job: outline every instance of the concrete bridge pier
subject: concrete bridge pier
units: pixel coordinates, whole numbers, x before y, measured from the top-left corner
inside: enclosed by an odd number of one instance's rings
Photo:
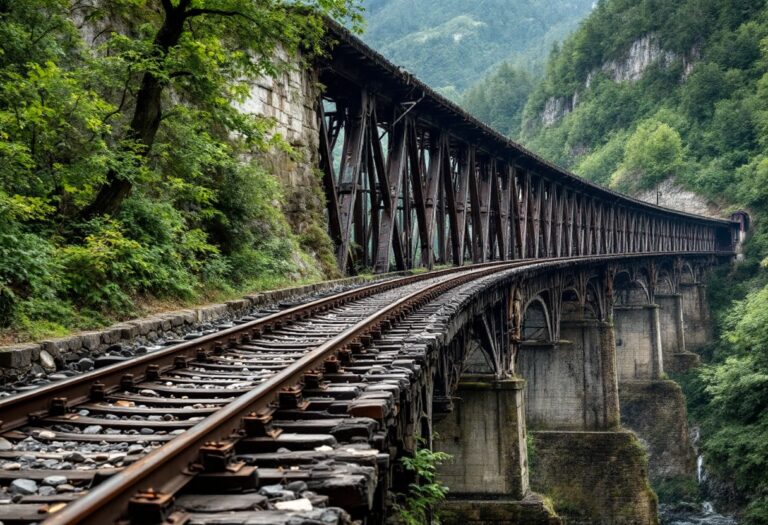
[[[613,324],[597,313],[599,307],[580,309],[573,303],[563,305],[562,311],[567,312],[559,322],[559,340],[555,342],[525,342],[521,344],[518,361],[518,372],[526,381],[526,416],[530,431],[530,473],[532,489],[551,498],[556,511],[569,522],[612,524],[656,524],[656,501],[646,482],[647,461],[635,435],[620,428],[616,335]]]
[[[707,298],[706,285],[700,282],[694,282],[688,283],[682,282],[679,286],[682,299],[683,322],[687,348],[690,352],[695,352],[700,348],[710,342],[713,338],[711,315]]]
[[[439,449],[452,455],[452,461],[440,467],[439,478],[450,488],[449,499],[441,508],[441,520],[448,525],[463,525],[470,523],[478,525],[527,524],[552,525],[562,523],[545,504],[542,498],[530,492],[527,452],[527,443],[523,397],[524,381],[516,378],[500,379],[490,375],[463,376],[455,395],[453,411],[436,424],[436,444]]]
[[[616,305],[613,312],[615,326],[618,378],[619,383],[630,380],[658,380],[664,375],[664,365],[662,351],[662,341],[660,319],[660,307],[654,304]]]
[[[524,342],[521,346],[518,367],[519,374],[527,380],[526,399],[526,417],[531,428],[567,430],[606,430],[619,427],[619,409],[614,336],[612,326],[602,321],[588,319],[584,320],[565,320],[561,322],[561,340],[556,342]]]
[[[683,320],[685,298],[682,294],[671,293],[669,289],[652,295],[653,303],[641,294],[617,293],[622,304],[613,305],[613,315],[616,326],[618,368],[622,424],[639,435],[647,449],[649,480],[666,498],[670,492],[675,492],[677,497],[683,498],[694,495],[686,492],[687,487],[694,486],[694,459],[688,435],[685,401],[680,386],[666,378],[665,371],[684,371],[698,362],[698,356],[685,350],[687,335]],[[647,304],[627,304],[623,301],[639,303],[645,300]],[[668,287],[668,280],[660,284]]]
[[[660,320],[662,351],[664,362],[664,369],[669,372],[684,372],[700,363],[699,356],[686,349],[686,333],[684,325],[684,318],[683,295],[674,293],[664,294],[656,293],[655,302],[660,306]]]

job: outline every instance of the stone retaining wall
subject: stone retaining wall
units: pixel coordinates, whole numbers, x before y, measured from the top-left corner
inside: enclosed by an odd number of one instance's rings
[[[38,367],[45,372],[51,372],[65,367],[67,363],[100,355],[118,345],[132,347],[157,344],[181,338],[186,334],[227,322],[252,314],[263,308],[286,301],[337,289],[341,290],[370,282],[410,274],[402,272],[373,277],[356,277],[323,282],[315,284],[247,295],[243,298],[218,304],[210,304],[194,308],[167,312],[119,323],[103,329],[79,333],[66,337],[4,347],[0,347],[0,382],[6,383],[17,380]]]
[[[563,516],[569,525],[658,525],[657,500],[647,481],[647,460],[645,452],[635,436],[628,431],[606,432],[583,432],[533,431],[528,434],[532,436],[533,450],[530,459],[531,486],[534,490],[551,498],[558,515]]]

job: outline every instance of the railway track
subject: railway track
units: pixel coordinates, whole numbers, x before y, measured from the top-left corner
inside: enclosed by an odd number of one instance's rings
[[[0,483],[5,495],[0,506],[2,523],[99,524],[119,522],[142,524],[304,523],[297,516],[309,523],[348,523],[350,516],[363,519],[371,506],[384,507],[387,494],[376,493],[377,479],[390,459],[386,421],[397,416],[397,401],[419,362],[419,356],[404,356],[397,335],[419,324],[421,307],[448,290],[500,270],[525,265],[525,261],[453,269],[384,281],[310,302],[137,358],[0,401],[3,439],[0,444]]]

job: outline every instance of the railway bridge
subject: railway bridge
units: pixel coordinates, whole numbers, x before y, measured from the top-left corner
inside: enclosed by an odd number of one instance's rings
[[[327,198],[329,231],[336,247],[338,265],[346,272],[450,268],[383,280],[243,319],[231,327],[1,401],[2,434],[13,446],[4,459],[21,453],[54,457],[68,449],[91,444],[84,456],[128,442],[148,444],[129,461],[125,452],[85,470],[70,466],[56,472],[81,491],[23,497],[0,509],[3,523],[49,523],[283,523],[384,523],[414,478],[400,460],[427,445],[453,454],[453,460],[440,468],[441,479],[452,489],[443,513],[448,523],[560,523],[536,490],[570,502],[578,521],[600,523],[656,523],[656,502],[647,485],[647,466],[634,436],[621,428],[619,389],[621,382],[661,380],[667,371],[685,370],[699,359],[689,349],[705,341],[708,322],[703,282],[712,267],[732,261],[744,222],[694,216],[641,202],[578,178],[499,135],[332,23],[332,50],[315,65],[322,92],[312,105],[319,133],[317,156]],[[23,474],[3,469],[0,482],[7,485]],[[24,473],[41,481],[52,472]]]
[[[320,124],[320,163],[327,200],[330,232],[335,242],[339,267],[350,273],[366,267],[379,272],[437,265],[531,260],[524,268],[500,272],[471,287],[469,294],[446,300],[435,340],[437,360],[433,371],[432,408],[422,416],[440,429],[438,447],[451,452],[456,460],[441,472],[451,488],[451,499],[475,501],[475,506],[452,505],[459,512],[455,521],[494,522],[487,500],[523,499],[529,490],[525,427],[551,432],[540,436],[552,446],[574,447],[574,436],[562,431],[617,431],[620,427],[619,382],[662,380],[667,372],[685,371],[699,361],[691,350],[710,340],[704,281],[709,269],[730,259],[744,232],[744,223],[693,216],[641,202],[576,177],[497,133],[368,47],[341,27],[332,26],[331,36],[338,44],[317,71],[324,89],[317,105]],[[555,461],[533,474],[551,489],[561,492],[568,483],[553,482],[563,465]],[[627,502],[603,501],[604,515],[616,516]],[[595,486],[579,464],[571,474],[582,477],[586,492]],[[581,504],[589,498],[581,493],[573,498]],[[619,431],[609,439],[629,439]],[[424,439],[432,440],[432,432],[422,431]],[[612,491],[609,481],[601,489]]]

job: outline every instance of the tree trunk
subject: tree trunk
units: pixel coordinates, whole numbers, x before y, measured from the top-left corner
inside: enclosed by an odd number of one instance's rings
[[[143,146],[141,153],[144,157],[148,155],[155,139],[161,121],[162,109],[161,98],[165,84],[151,72],[145,72],[137,95],[135,109],[127,136]],[[81,220],[87,220],[100,215],[113,214],[118,211],[123,201],[130,193],[133,183],[114,170],[109,170],[105,182],[92,202],[80,214]],[[185,18],[186,2],[181,2],[180,7],[165,9],[165,19],[154,40],[154,47],[158,59],[163,59],[171,47],[177,44],[182,34]]]

